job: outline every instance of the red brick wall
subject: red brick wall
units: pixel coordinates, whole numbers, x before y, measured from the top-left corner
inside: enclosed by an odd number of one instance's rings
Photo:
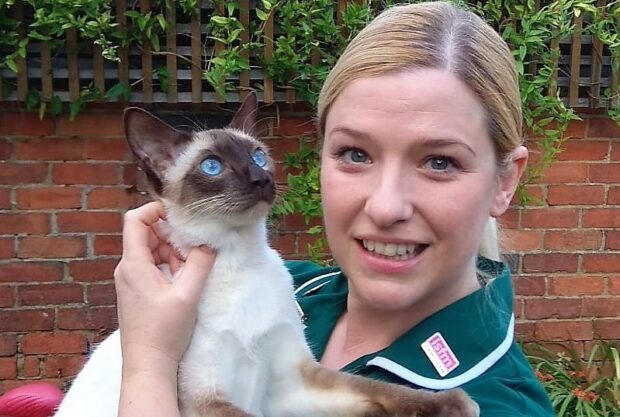
[[[122,134],[120,111],[95,111],[81,114],[74,123],[66,119],[40,121],[34,113],[0,110],[0,391],[34,380],[43,379],[62,384],[79,369],[91,345],[116,326],[115,296],[111,276],[121,250],[120,232],[123,212],[148,198],[139,193],[140,185]],[[620,173],[620,127],[601,116],[585,116],[585,120],[570,126],[571,139],[560,159],[530,191],[545,201],[542,206],[511,209],[503,219],[506,247],[516,271],[518,333],[524,341],[575,341],[577,349],[587,349],[593,339],[620,339]],[[278,158],[298,148],[300,135],[312,129],[307,115],[302,117],[267,118],[264,124],[267,141]],[[301,257],[309,237],[302,232],[306,225],[298,216],[283,220],[272,240],[286,257]],[[280,169],[277,177],[281,183],[285,178]]]

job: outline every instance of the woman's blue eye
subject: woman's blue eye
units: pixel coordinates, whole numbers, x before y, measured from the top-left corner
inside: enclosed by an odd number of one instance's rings
[[[429,159],[426,164],[428,168],[434,171],[444,172],[456,167],[456,165],[451,158],[445,157],[433,157]]]
[[[369,158],[367,154],[363,151],[359,149],[347,149],[349,150],[345,150],[342,154],[342,157],[347,160],[354,163],[365,163],[369,162]]]
[[[265,167],[267,163],[267,160],[266,155],[264,151],[260,149],[258,149],[253,153],[252,158],[256,164],[260,167]]]
[[[221,173],[223,168],[221,163],[218,159],[213,157],[209,157],[202,161],[200,165],[201,170],[206,174],[210,176],[215,176]]]

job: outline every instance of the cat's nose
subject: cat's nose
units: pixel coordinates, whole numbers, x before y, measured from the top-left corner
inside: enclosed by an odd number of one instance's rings
[[[261,168],[257,167],[250,166],[249,172],[250,176],[250,183],[254,186],[260,188],[266,188],[270,186],[273,182],[272,176],[268,172]]]

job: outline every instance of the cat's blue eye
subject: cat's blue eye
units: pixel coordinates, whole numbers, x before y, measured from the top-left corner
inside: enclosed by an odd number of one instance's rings
[[[222,172],[223,168],[222,163],[217,158],[209,157],[201,162],[200,167],[202,171],[206,174],[210,176],[214,176],[218,175]]]
[[[257,165],[262,168],[263,167],[265,167],[267,163],[267,159],[266,155],[264,151],[260,149],[258,149],[253,153],[252,158],[256,164]]]

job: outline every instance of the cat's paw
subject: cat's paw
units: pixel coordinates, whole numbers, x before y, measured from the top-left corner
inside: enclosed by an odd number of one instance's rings
[[[438,413],[432,417],[479,417],[480,413],[479,407],[462,389],[455,389],[435,394],[438,396],[437,401],[439,408]]]

